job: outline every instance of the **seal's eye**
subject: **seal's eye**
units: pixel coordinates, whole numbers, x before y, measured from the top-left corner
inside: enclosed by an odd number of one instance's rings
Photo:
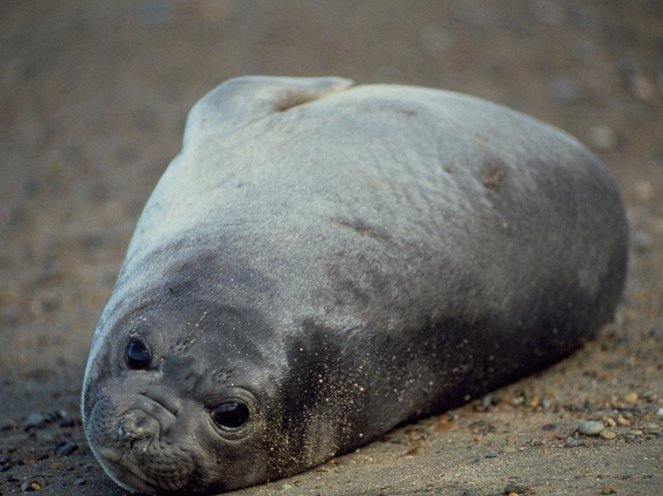
[[[133,369],[145,369],[150,365],[152,357],[149,349],[143,341],[137,338],[132,338],[127,346],[126,355],[128,366]]]
[[[225,401],[211,411],[211,415],[216,424],[225,429],[237,429],[244,425],[249,419],[249,411],[247,406],[243,403],[235,401]]]

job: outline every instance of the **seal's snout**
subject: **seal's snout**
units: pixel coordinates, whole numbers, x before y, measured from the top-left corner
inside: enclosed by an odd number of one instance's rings
[[[151,440],[157,438],[159,431],[159,424],[157,420],[143,411],[136,409],[128,412],[120,419],[116,434],[116,438],[118,442],[129,444],[133,446],[134,441],[147,440]]]

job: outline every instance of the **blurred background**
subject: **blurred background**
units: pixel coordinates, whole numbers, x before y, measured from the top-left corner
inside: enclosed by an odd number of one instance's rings
[[[663,2],[659,0],[495,0],[394,1],[246,0],[0,0],[0,418],[18,419],[54,400],[75,412],[87,350],[96,321],[112,287],[137,218],[156,181],[178,149],[187,112],[196,100],[226,78],[249,74],[301,76],[333,75],[352,78],[359,84],[379,82],[421,85],[463,92],[493,100],[552,123],[580,138],[606,162],[621,188],[631,225],[633,250],[629,287],[616,334],[644,347],[628,351],[645,365],[616,365],[629,384],[652,384],[645,366],[656,369],[662,341],[663,258]]]

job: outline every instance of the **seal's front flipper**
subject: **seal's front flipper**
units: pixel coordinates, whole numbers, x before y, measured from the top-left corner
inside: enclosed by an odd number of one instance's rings
[[[271,113],[285,111],[295,106],[322,98],[330,94],[344,90],[352,86],[353,81],[337,77],[303,78],[270,77],[264,76],[248,76],[231,79],[223,83],[209,93],[194,106],[188,116],[185,132],[184,141],[186,142],[194,135],[224,128],[228,129]]]

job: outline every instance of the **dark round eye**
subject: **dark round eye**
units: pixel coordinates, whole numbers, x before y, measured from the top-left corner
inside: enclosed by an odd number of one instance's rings
[[[247,406],[243,403],[235,401],[225,401],[211,411],[211,415],[216,424],[227,429],[237,429],[246,423],[249,419],[249,411]]]
[[[133,369],[145,369],[150,365],[152,358],[150,350],[142,340],[137,338],[132,338],[127,346],[126,353],[126,357],[128,366]]]

